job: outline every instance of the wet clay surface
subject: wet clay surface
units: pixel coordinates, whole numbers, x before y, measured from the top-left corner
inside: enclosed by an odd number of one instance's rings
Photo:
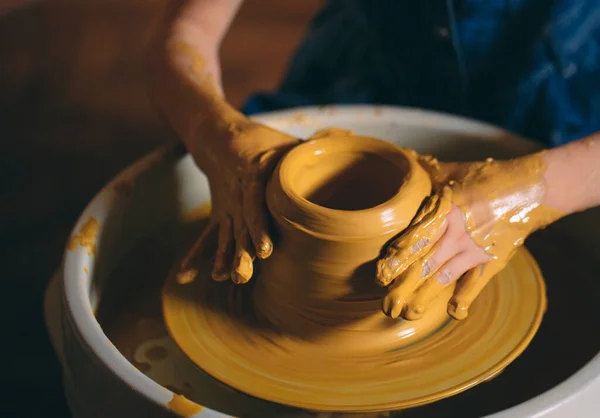
[[[191,398],[205,407],[214,408],[233,415],[257,417],[308,416],[299,412],[258,401],[230,389],[197,370],[179,351],[167,334],[161,313],[160,290],[176,258],[188,249],[206,222],[198,222],[182,230],[174,226],[171,230],[158,231],[155,236],[136,249],[115,271],[99,307],[98,317],[108,336],[129,361],[157,382]],[[598,285],[589,277],[564,263],[561,257],[577,242],[571,242],[555,228],[551,227],[534,235],[528,241],[528,247],[540,263],[545,275],[549,304],[541,326],[528,349],[503,372],[492,380],[456,396],[428,405],[388,414],[394,417],[449,417],[460,411],[462,417],[477,417],[505,409],[546,391],[573,373],[594,356],[600,347],[600,337],[589,330],[599,329],[600,321],[593,309],[599,290]],[[156,346],[167,347],[168,357],[156,362],[153,368],[142,353]],[[573,259],[581,264],[586,256],[582,251],[581,260]],[[572,281],[577,282],[579,286],[571,286]]]
[[[375,281],[377,260],[386,243],[405,230],[431,191],[430,177],[420,164],[416,153],[381,140],[333,130],[320,133],[287,153],[278,165],[267,187],[266,201],[273,220],[276,251],[268,258],[257,263],[258,279],[244,286],[213,282],[207,270],[210,259],[197,259],[197,279],[182,281],[176,266],[164,289],[163,300],[165,317],[170,333],[188,357],[198,366],[221,381],[246,393],[276,402],[312,410],[360,412],[397,409],[431,402],[470,388],[505,368],[528,344],[538,327],[545,308],[544,284],[535,264],[526,251],[521,250],[496,281],[489,286],[473,308],[476,315],[464,323],[450,320],[445,308],[455,287],[449,285],[429,305],[426,314],[414,322],[388,318],[381,309],[381,300],[386,291]],[[354,170],[359,167],[358,174],[372,173],[359,181]],[[314,199],[316,189],[320,199]]]
[[[297,337],[257,317],[251,298],[251,286],[237,286],[230,282],[217,283],[210,279],[209,270],[200,268],[198,278],[192,283],[181,285],[170,279],[164,290],[164,306],[170,332],[184,352],[197,365],[220,380],[242,391],[267,399],[312,410],[349,411],[364,411],[389,410],[439,399],[469,388],[494,374],[512,361],[535,331],[536,316],[544,311],[542,290],[525,251],[520,251],[509,266],[485,290],[473,306],[473,314],[467,321],[449,321],[437,331],[418,340],[407,346],[398,337],[396,350],[390,342],[395,341],[389,337],[376,343],[369,341],[377,333],[370,328],[353,330],[355,335],[343,329],[321,334],[316,338]]]
[[[160,291],[175,259],[183,255],[209,222],[206,216],[208,208],[204,206],[190,215],[184,223],[159,231],[145,243],[136,248],[124,262],[118,265],[107,282],[96,315],[107,336],[133,366],[161,385],[205,408],[210,408],[235,416],[247,416],[248,411],[252,411],[251,416],[265,416],[278,417],[289,410],[239,393],[201,372],[187,359],[168,335],[163,319]],[[180,397],[175,396],[171,408],[179,412],[188,411],[197,407],[189,404]]]
[[[442,300],[422,322],[410,323],[386,318],[381,310],[381,299],[386,291],[374,281],[375,261],[386,243],[406,227],[430,191],[430,181],[413,154],[380,140],[343,133],[321,134],[321,138],[299,145],[284,157],[267,189],[267,203],[274,220],[274,230],[277,237],[277,251],[267,259],[259,262],[261,280],[257,281],[251,297],[258,313],[282,332],[310,341],[324,339],[335,341],[335,347],[361,352],[377,346],[378,350],[396,349],[401,345],[413,343],[420,333],[429,334],[448,320]],[[389,179],[385,188],[373,187],[378,178]]]

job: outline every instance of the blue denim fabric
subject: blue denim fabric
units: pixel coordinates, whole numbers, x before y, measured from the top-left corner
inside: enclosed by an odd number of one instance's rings
[[[417,107],[456,114],[489,122],[553,146],[559,145],[600,130],[600,0],[425,0],[417,1],[387,0],[331,0],[313,22],[277,92],[256,95],[245,104],[244,111],[249,114],[308,105],[374,103]]]

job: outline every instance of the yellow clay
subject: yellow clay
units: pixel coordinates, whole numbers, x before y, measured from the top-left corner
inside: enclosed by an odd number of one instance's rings
[[[185,397],[183,395],[173,394],[173,399],[166,405],[175,413],[183,417],[191,417],[197,414],[204,409],[203,407],[189,400]]]

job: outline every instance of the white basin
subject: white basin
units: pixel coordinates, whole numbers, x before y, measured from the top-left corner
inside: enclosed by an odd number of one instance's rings
[[[160,376],[154,380],[135,368],[107,338],[94,314],[107,288],[113,285],[107,278],[127,253],[151,233],[209,200],[209,191],[205,177],[195,166],[189,156],[169,147],[157,151],[134,164],[99,192],[82,214],[73,230],[74,235],[92,215],[100,222],[100,232],[96,238],[97,252],[91,255],[82,248],[65,251],[63,267],[48,289],[46,301],[46,317],[54,345],[63,366],[65,389],[74,417],[168,417],[174,414],[167,406],[173,395]],[[539,262],[548,284],[549,309],[539,332],[529,349],[497,378],[455,397],[420,408],[403,411],[401,417],[450,416],[452,410],[461,411],[460,416],[519,417],[600,417],[600,317],[596,308],[600,294],[600,233],[599,212],[595,210],[565,219],[532,239],[527,245]],[[302,109],[261,115],[258,119],[276,128],[305,138],[316,130],[331,126],[349,128],[360,134],[381,138],[448,160],[471,160],[489,157],[504,158],[538,150],[537,144],[490,126],[454,117],[416,110],[385,107],[352,106]],[[237,399],[260,416],[280,416],[297,413],[232,394],[232,404]],[[208,400],[196,417],[229,416],[237,411],[234,404],[222,408]],[[164,366],[163,375],[185,373],[186,359],[178,358],[175,364]],[[132,184],[132,188],[124,194],[122,184]]]

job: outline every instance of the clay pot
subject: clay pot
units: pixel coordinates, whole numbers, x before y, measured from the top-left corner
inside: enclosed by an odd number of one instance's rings
[[[334,337],[338,340],[345,335],[355,338],[361,330],[361,339],[368,338],[372,344],[381,345],[394,339],[397,348],[400,333],[413,341],[419,331],[432,331],[447,319],[445,303],[428,314],[426,320],[409,322],[386,317],[381,310],[381,299],[387,290],[375,284],[376,262],[387,243],[406,228],[431,190],[431,184],[427,174],[417,162],[415,153],[379,139],[351,135],[341,130],[326,134],[320,134],[295,148],[284,157],[276,169],[267,189],[267,203],[275,223],[275,250],[271,257],[260,264],[260,274],[254,289],[254,299],[257,312],[284,332],[309,340]]]

